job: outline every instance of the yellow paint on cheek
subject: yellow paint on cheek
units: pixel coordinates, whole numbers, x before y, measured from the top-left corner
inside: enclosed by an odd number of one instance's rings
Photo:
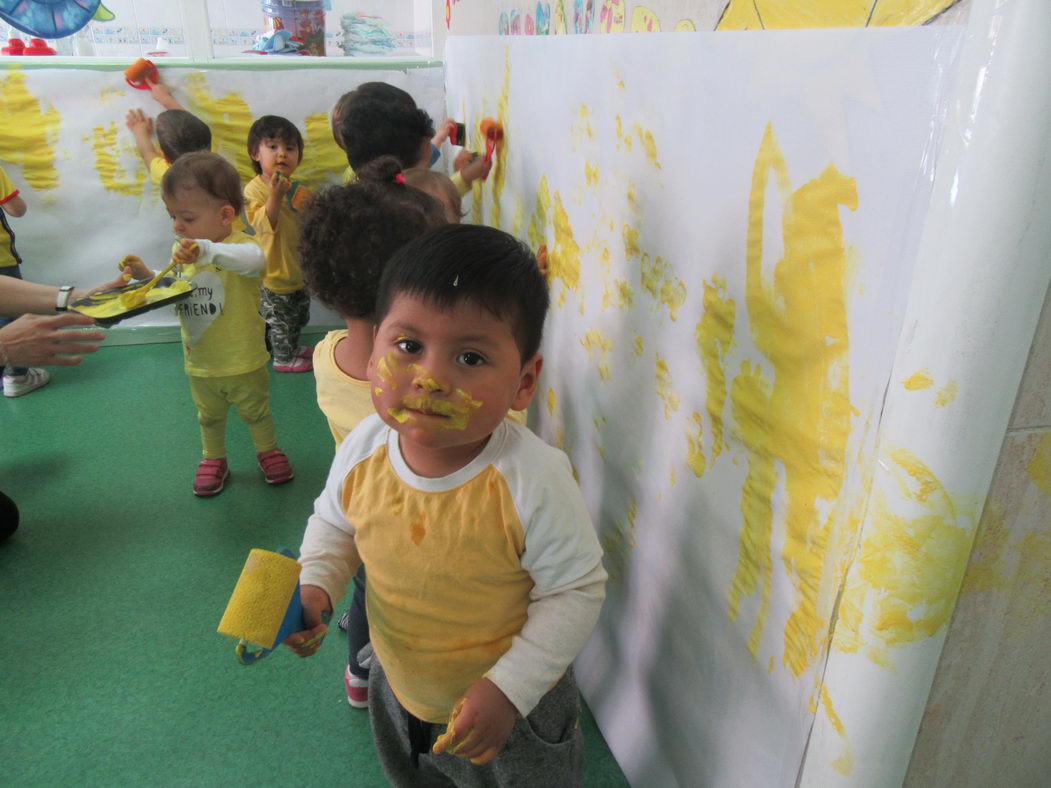
[[[56,168],[54,147],[58,141],[61,118],[57,110],[52,106],[45,110],[42,104],[27,88],[25,73],[12,68],[0,82],[0,115],[4,128],[0,135],[0,160],[21,167],[23,176],[28,184],[35,190],[44,191],[56,188],[59,182],[59,176]]]
[[[393,375],[394,371],[397,367],[397,362],[394,356],[393,352],[389,352],[377,362],[377,373],[380,379],[385,383],[389,385],[393,384]]]
[[[711,282],[704,282],[703,314],[695,329],[695,338],[706,376],[706,407],[711,421],[713,437],[712,454],[713,460],[720,455],[726,444],[724,433],[724,417],[726,389],[725,358],[732,345],[736,314],[736,303],[726,296],[727,285],[725,279],[714,274]]]
[[[305,182],[307,186],[313,189],[332,181],[347,165],[346,154],[335,142],[332,136],[330,116],[326,113],[322,112],[309,115],[305,118],[304,154],[301,164],[296,170],[295,177]]]
[[[935,405],[939,407],[945,407],[955,400],[958,390],[958,386],[956,381],[950,381],[937,392],[935,399]]]
[[[702,477],[706,469],[706,461],[703,453],[702,440],[702,426],[700,413],[692,412],[687,433],[688,450],[686,462],[687,466],[694,474],[698,478]]]
[[[96,126],[93,130],[92,144],[95,161],[95,168],[104,187],[108,191],[129,196],[142,196],[146,172],[140,160],[130,180],[120,160],[117,139],[117,130],[115,122],[111,122],[108,127]],[[124,151],[133,156],[136,148],[132,145],[124,145]]]
[[[546,393],[546,404],[549,415],[554,415],[555,411],[557,408],[557,397],[554,389],[549,387]]]
[[[929,372],[930,371],[924,369],[918,371],[902,382],[903,387],[910,391],[915,391],[930,388],[935,383]]]
[[[783,469],[785,535],[781,558],[795,593],[795,605],[785,626],[783,662],[799,676],[816,657],[827,635],[830,610],[817,610],[830,543],[831,518],[821,521],[819,501],[836,502],[842,491],[851,414],[848,366],[848,327],[844,281],[847,262],[839,216],[839,206],[858,207],[855,181],[840,174],[833,165],[793,193],[786,163],[768,125],[755,162],[749,206],[746,285],[746,301],[753,342],[773,366],[772,386],[758,369],[745,364],[731,386],[732,411],[738,433],[749,454],[749,472],[742,493],[741,509],[744,516],[737,573],[731,586],[731,619],[736,614],[738,598],[755,590],[761,576],[763,599],[748,647],[755,656],[765,620],[769,590],[767,563],[772,550],[770,521],[777,467]],[[763,240],[768,181],[772,171],[780,192],[784,257],[773,266],[772,282],[764,273]]]
[[[390,415],[397,421],[404,424],[410,419],[410,415],[407,409],[403,408],[388,408],[388,414]]]
[[[686,289],[683,281],[675,278],[671,266],[659,256],[651,260],[649,253],[643,253],[641,261],[641,283],[644,290],[668,308],[671,320],[677,320],[678,309],[685,303],[686,295]]]
[[[1047,496],[1051,496],[1051,433],[1046,433],[1039,439],[1032,458],[1026,467],[1027,474],[1034,484]]]
[[[672,388],[670,372],[667,363],[658,354],[656,358],[656,392],[662,401],[664,406],[664,416],[666,419],[670,418],[670,414],[679,408],[679,398]]]
[[[556,190],[554,194],[554,217],[555,245],[553,250],[549,251],[549,280],[561,279],[567,289],[574,291],[579,290],[581,265],[580,256],[581,250],[574,238],[568,215],[563,206],[559,192]]]
[[[246,101],[236,91],[217,98],[212,92],[203,72],[192,72],[186,78],[185,87],[190,100],[190,110],[209,126],[213,137],[213,149],[235,164],[241,179],[246,182],[256,177],[246,146],[249,130],[254,120],[253,114]]]

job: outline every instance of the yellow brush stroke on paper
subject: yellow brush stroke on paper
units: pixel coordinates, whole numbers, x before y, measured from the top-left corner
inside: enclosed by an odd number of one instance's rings
[[[640,6],[636,6],[632,13],[630,28],[630,32],[660,32],[660,23],[656,14],[650,9]]]
[[[834,708],[826,686],[822,685],[820,692],[821,705],[835,732],[842,738],[844,745],[844,750],[842,755],[832,761],[831,765],[838,772],[845,775],[852,773],[854,766],[854,760],[849,740],[846,735],[845,727]]]
[[[0,116],[3,126],[0,136],[0,160],[21,167],[24,179],[34,190],[45,191],[56,188],[59,183],[59,175],[55,165],[55,154],[54,147],[57,143],[61,124],[61,116],[52,105],[47,108],[27,89],[25,73],[12,68],[0,82]]]
[[[706,407],[711,423],[713,439],[712,448],[712,460],[719,456],[727,444],[724,435],[724,415],[726,396],[725,358],[733,343],[736,314],[736,303],[726,295],[727,281],[718,275],[713,275],[711,282],[704,282],[703,313],[695,328],[695,341],[706,374]]]
[[[332,136],[330,118],[326,112],[309,114],[305,119],[304,154],[300,165],[295,172],[294,177],[304,182],[309,188],[314,189],[332,182],[347,166],[346,154],[335,142]]]
[[[1039,439],[1032,458],[1026,467],[1027,475],[1040,491],[1046,495],[1051,497],[1051,433],[1045,433]]]
[[[551,199],[546,174],[540,178],[536,200],[535,209],[529,221],[528,236],[531,247],[535,250],[547,242],[547,219],[551,206]]]
[[[656,392],[662,401],[665,420],[670,418],[671,413],[678,410],[680,401],[678,396],[672,388],[670,372],[666,361],[657,354],[656,359]]]
[[[113,100],[122,98],[128,94],[126,90],[113,87],[104,87],[100,90],[99,97],[100,104],[105,105],[110,104]]]
[[[580,285],[580,271],[581,267],[580,248],[574,238],[569,218],[562,203],[559,191],[554,192],[554,211],[553,220],[555,236],[555,243],[553,248],[549,250],[549,270],[548,279],[552,282],[560,278],[568,290],[577,291]],[[564,305],[565,292],[563,292],[558,305]]]
[[[935,405],[939,407],[944,407],[952,403],[957,396],[958,388],[956,381],[950,381],[945,386],[938,390],[935,399]]]
[[[644,355],[645,347],[644,341],[642,337],[636,334],[633,345],[633,351],[636,356],[641,358]]]
[[[778,476],[774,462],[783,472],[784,543],[780,555],[795,594],[795,605],[785,626],[783,662],[798,676],[811,664],[822,647],[831,611],[818,611],[818,598],[829,557],[831,520],[819,514],[841,496],[851,415],[848,367],[848,329],[845,280],[847,263],[839,214],[840,206],[857,207],[856,183],[831,167],[793,192],[786,162],[768,124],[756,159],[750,195],[747,252],[746,301],[753,342],[773,366],[772,381],[745,362],[731,386],[731,403],[737,433],[748,451],[749,473],[743,489],[741,507],[744,518],[737,571],[731,586],[731,619],[736,615],[738,598],[755,591],[763,577],[762,594],[769,594],[765,567],[772,549],[769,518]],[[764,276],[763,241],[768,182],[772,171],[782,199],[783,258],[776,263],[772,277]],[[768,605],[763,601],[748,645],[755,657]]]
[[[641,261],[641,283],[643,290],[668,308],[671,320],[676,322],[679,308],[685,303],[686,295],[685,283],[681,280],[675,278],[671,266],[659,256],[651,259],[649,253],[643,253]]]
[[[691,414],[686,435],[688,447],[686,462],[687,466],[697,478],[701,478],[706,471],[706,462],[703,452],[701,414],[695,411]]]
[[[594,138],[594,134],[590,119],[589,109],[586,104],[582,104],[573,114],[575,121],[571,129],[572,135],[591,142]]]
[[[633,143],[630,133],[625,134],[623,127],[623,121],[619,114],[615,116],[615,130],[617,141],[617,150],[620,150],[622,145],[629,153],[632,149]]]
[[[254,120],[253,114],[246,101],[237,92],[231,92],[221,97],[214,95],[203,72],[192,72],[186,77],[185,86],[189,99],[189,109],[210,127],[213,139],[213,149],[235,165],[242,180],[247,182],[256,176],[247,150],[248,132]]]
[[[94,166],[105,189],[125,196],[142,196],[147,171],[136,153],[135,145],[128,143],[118,148],[116,123],[112,120],[108,127],[98,126],[93,128],[92,146],[94,154]],[[121,148],[136,165],[130,178],[120,162]]]
[[[681,19],[675,26],[673,30],[675,32],[692,32],[696,31],[696,25],[692,20],[686,19]]]
[[[600,173],[599,167],[589,162],[585,162],[585,179],[587,186],[592,187],[598,186]]]
[[[661,165],[658,159],[655,141],[651,130],[643,129],[639,124],[635,124],[634,130],[644,151],[648,162],[657,169],[661,169]]]
[[[637,503],[633,497],[629,502],[624,518],[616,521],[602,534],[601,541],[604,553],[603,562],[612,581],[617,582],[622,578],[627,566],[627,560],[631,551],[635,546],[635,535],[637,516]]]
[[[608,362],[610,352],[612,348],[612,341],[599,331],[593,329],[586,332],[585,336],[580,341],[587,352],[590,362],[597,363],[597,367],[601,380],[612,380],[611,373]]]
[[[915,391],[929,388],[934,385],[934,381],[928,370],[924,369],[918,371],[902,382],[903,387],[910,391]]]
[[[640,255],[640,249],[638,240],[639,234],[638,229],[625,224],[623,227],[622,234],[625,252],[625,257],[629,260]]]
[[[716,30],[785,29],[877,26],[915,26],[925,24],[958,0],[838,0],[799,0],[789,3],[779,0],[730,0],[717,26]]]
[[[862,651],[877,664],[891,668],[888,650],[932,637],[948,624],[954,608],[971,549],[973,527],[960,527],[958,506],[932,471],[910,451],[899,449],[891,452],[887,467],[898,484],[900,503],[879,492],[874,495],[873,507],[853,572],[843,591],[833,645],[845,653]]]
[[[615,279],[605,287],[603,294],[602,307],[603,311],[610,307],[621,309],[631,309],[633,301],[633,291],[628,282],[621,279]]]
[[[546,394],[546,404],[549,415],[554,415],[555,411],[557,408],[557,395],[553,388],[548,387]]]
[[[553,0],[553,20],[551,26],[551,30],[552,34],[567,34],[567,16],[565,8],[565,4],[566,0]]]
[[[507,168],[507,157],[509,110],[510,66],[509,47],[505,46],[504,57],[504,78],[498,102],[497,120],[503,130],[504,136],[502,141],[497,145],[493,159],[493,166],[487,181],[492,184],[492,211],[489,224],[494,227],[501,228],[501,201],[506,182]]]
[[[607,33],[620,33],[624,31],[625,25],[625,4],[624,0],[604,0],[599,17],[599,31]]]

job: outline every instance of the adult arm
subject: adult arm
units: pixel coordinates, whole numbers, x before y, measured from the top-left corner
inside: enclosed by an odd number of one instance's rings
[[[67,313],[58,316],[25,315],[0,329],[0,364],[18,366],[52,365],[67,366],[79,364],[83,354],[96,352],[105,335],[102,331],[86,331],[69,327],[94,325],[94,319],[78,313]]]

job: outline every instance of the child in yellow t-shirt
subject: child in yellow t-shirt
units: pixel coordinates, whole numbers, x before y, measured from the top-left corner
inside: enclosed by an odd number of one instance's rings
[[[135,139],[140,155],[147,167],[153,183],[159,185],[168,167],[181,155],[185,153],[210,150],[212,141],[209,127],[175,100],[168,88],[160,83],[151,83],[150,92],[154,99],[165,108],[153,121],[139,109],[131,109],[126,115],[126,124]],[[155,128],[161,154],[153,145],[152,134]]]
[[[249,130],[248,149],[257,177],[247,184],[244,191],[247,217],[265,254],[266,267],[263,279],[261,310],[269,330],[274,370],[278,372],[306,372],[312,369],[313,348],[299,345],[300,332],[309,320],[310,298],[304,284],[298,256],[299,216],[310,196],[306,187],[291,177],[303,157],[303,138],[295,125],[280,116],[266,115],[256,120]]]
[[[209,497],[220,493],[229,475],[224,430],[230,405],[234,406],[249,430],[265,480],[272,485],[290,481],[294,474],[287,457],[279,448],[269,405],[269,380],[263,322],[259,312],[260,291],[258,278],[265,266],[264,254],[253,238],[231,229],[243,201],[239,177],[233,166],[218,154],[197,151],[180,157],[165,174],[161,184],[163,198],[178,238],[171,257],[182,266],[181,276],[190,279],[195,287],[191,297],[175,306],[180,319],[185,368],[197,410],[204,455],[197,467],[193,489],[197,496]],[[137,278],[151,277],[154,273],[137,259],[124,270]]]

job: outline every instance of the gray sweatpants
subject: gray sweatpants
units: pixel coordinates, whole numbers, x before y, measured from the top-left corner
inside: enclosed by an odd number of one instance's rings
[[[310,296],[307,290],[303,289],[287,293],[277,293],[264,287],[261,291],[260,313],[264,319],[269,329],[269,334],[274,362],[278,364],[288,364],[293,361],[299,342],[301,329],[309,322],[310,304]]]
[[[449,754],[435,755],[429,751],[436,738],[444,732],[445,724],[432,724],[426,746],[427,752],[419,756],[419,768],[412,766],[408,713],[396,699],[378,660],[374,657],[369,674],[369,712],[375,746],[386,777],[395,788],[532,788],[572,788],[580,785],[583,763],[583,741],[580,726],[580,698],[571,667],[525,719],[519,716],[504,747],[494,761],[481,767]]]

